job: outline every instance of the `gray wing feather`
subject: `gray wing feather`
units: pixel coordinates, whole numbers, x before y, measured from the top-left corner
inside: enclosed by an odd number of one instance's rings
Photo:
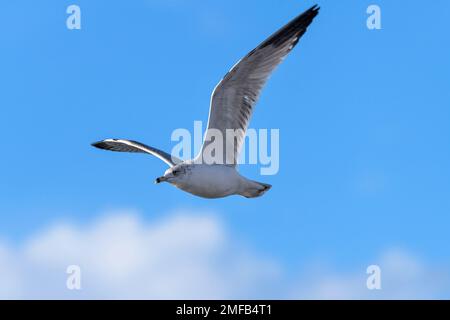
[[[172,156],[169,154],[156,148],[152,147],[146,145],[133,140],[117,139],[107,139],[91,144],[95,147],[101,149],[120,152],[125,152],[146,153],[155,156],[163,161],[171,167],[172,167],[178,163],[182,162],[182,160]]]
[[[256,103],[265,84],[273,71],[294,47],[318,13],[320,7],[314,6],[290,22],[258,46],[237,63],[225,76],[215,88],[211,97],[211,103],[207,130],[201,152],[197,157],[201,157],[206,147],[212,142],[209,132],[219,130],[223,137],[223,163],[232,165],[236,165],[250,119]],[[235,130],[237,134],[230,142],[225,139],[227,129]]]

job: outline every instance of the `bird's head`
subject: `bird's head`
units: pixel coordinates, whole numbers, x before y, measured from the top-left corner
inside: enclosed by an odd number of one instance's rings
[[[185,166],[181,164],[180,164],[166,170],[163,176],[156,178],[155,183],[168,182],[172,184],[175,184],[185,178],[186,170]]]

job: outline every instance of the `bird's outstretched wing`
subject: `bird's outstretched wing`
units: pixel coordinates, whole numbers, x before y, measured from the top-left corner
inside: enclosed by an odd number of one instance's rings
[[[196,158],[205,160],[208,146],[216,140],[210,138],[219,132],[223,139],[221,164],[236,165],[248,125],[255,105],[263,87],[273,71],[295,46],[319,12],[319,7],[316,5],[294,19],[270,37],[249,53],[234,66],[217,85],[212,94],[208,124],[207,130],[201,152]],[[235,136],[231,139],[226,139],[228,129],[234,130]]]
[[[143,144],[135,141],[122,139],[106,139],[101,141],[93,143],[92,146],[101,149],[120,152],[124,152],[147,153],[157,157],[163,161],[171,167],[183,161],[165,152],[160,150]]]

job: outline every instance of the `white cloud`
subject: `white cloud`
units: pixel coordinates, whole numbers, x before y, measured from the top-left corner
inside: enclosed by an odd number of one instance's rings
[[[425,298],[448,297],[450,285],[449,272],[427,265],[417,258],[401,250],[388,250],[372,263],[380,266],[382,271],[382,291],[371,291],[366,288],[366,265],[357,266],[349,272],[339,272],[324,268],[324,263],[316,263],[296,276],[282,271],[281,263],[263,257],[233,238],[216,214],[206,213],[181,212],[169,215],[165,218],[149,222],[141,220],[138,214],[127,211],[110,213],[95,221],[84,225],[76,225],[72,223],[59,223],[49,227],[17,246],[0,244],[0,298],[102,298],[124,298],[153,299],[176,298],[182,299],[249,298],[318,298],[332,299]],[[82,290],[67,290],[66,285],[66,268],[70,265],[80,265]]]
[[[16,298],[20,297],[20,290],[22,286],[20,274],[17,270],[16,260],[14,256],[7,246],[0,245],[0,299],[9,298]]]
[[[0,251],[0,296],[6,298],[195,298],[228,298],[235,297],[248,298],[262,293],[270,278],[275,280],[279,274],[277,266],[270,261],[253,255],[233,241],[217,217],[210,214],[175,214],[166,219],[149,223],[142,222],[136,214],[124,213],[117,213],[105,216],[93,224],[85,226],[76,226],[69,224],[57,224],[36,235],[14,250],[5,246]],[[82,291],[71,291],[66,288],[66,268],[70,265],[77,265],[81,266],[82,282]]]
[[[450,296],[450,271],[427,265],[419,259],[403,250],[395,248],[387,250],[370,264],[362,265],[356,270],[349,272],[339,272],[324,270],[323,266],[311,268],[299,277],[296,285],[291,294],[291,298],[308,299],[424,299],[437,299]],[[366,269],[371,264],[379,266],[381,270],[381,290],[368,290],[366,284],[367,276]]]

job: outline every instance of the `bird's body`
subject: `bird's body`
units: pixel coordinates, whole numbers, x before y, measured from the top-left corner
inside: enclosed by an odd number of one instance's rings
[[[132,140],[118,139],[107,139],[93,144],[94,147],[114,151],[147,153],[155,156],[162,160],[170,167],[162,177],[156,179],[157,183],[166,181],[182,190],[204,198],[219,198],[234,195],[239,195],[249,198],[259,197],[270,189],[271,185],[250,180],[240,175],[237,170],[237,161],[251,116],[262,89],[273,71],[296,45],[320,10],[316,5],[294,19],[250,52],[236,64],[232,68],[218,84],[212,93],[208,125],[202,149],[195,159],[183,161],[165,152]],[[218,158],[211,158],[212,154],[216,155],[217,151],[210,153],[211,146],[219,143],[221,152]],[[231,139],[227,138],[229,129],[237,134]],[[219,135],[223,140],[218,140]]]
[[[270,189],[270,185],[249,180],[239,174],[234,166],[218,164],[197,164],[190,160],[177,165],[167,170],[162,178],[158,178],[157,182],[168,181],[178,188],[182,190],[201,197],[208,198],[219,198],[234,195],[241,195],[250,198],[260,196]]]

